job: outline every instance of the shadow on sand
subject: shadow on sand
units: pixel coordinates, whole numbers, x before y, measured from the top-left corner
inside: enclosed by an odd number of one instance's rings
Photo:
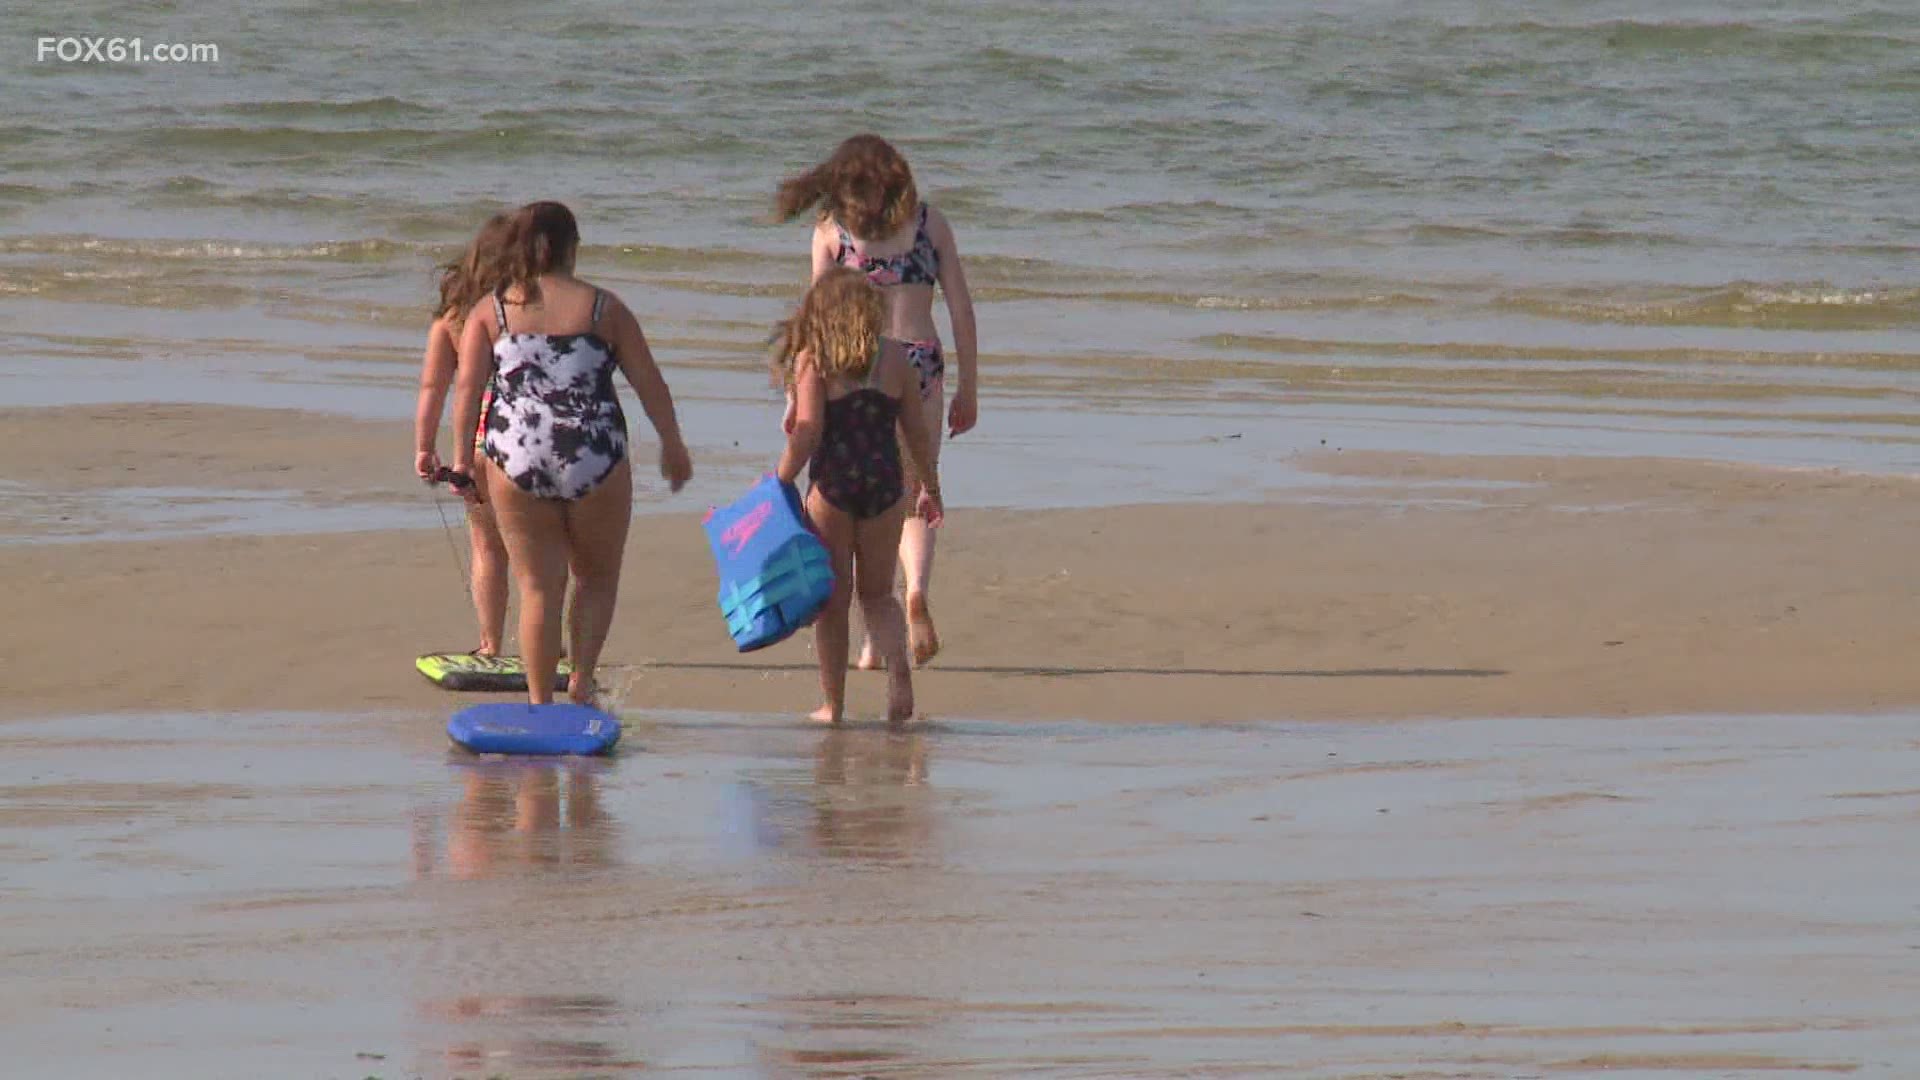
[[[1098,676],[1201,677],[1271,679],[1328,678],[1489,678],[1507,675],[1504,669],[1464,668],[1389,668],[1289,669],[1231,669],[1191,667],[962,665],[940,664],[925,670],[949,673],[1049,678]],[[635,667],[676,670],[748,671],[814,671],[816,665],[805,663],[781,663],[775,664],[738,662],[658,661]]]

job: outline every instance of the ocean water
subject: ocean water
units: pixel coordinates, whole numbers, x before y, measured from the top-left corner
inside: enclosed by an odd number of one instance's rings
[[[1889,1],[1243,0],[885,4],[848,0],[775,8],[729,0],[693,5],[265,1],[240,5],[161,2],[8,6],[0,24],[0,319],[24,356],[193,356],[201,352],[413,363],[435,260],[449,256],[489,211],[535,198],[562,198],[582,216],[586,268],[629,296],[668,363],[736,370],[749,397],[766,327],[804,282],[806,225],[766,220],[773,185],[859,130],[885,133],[909,155],[924,193],[954,220],[980,311],[988,392],[1045,394],[1098,410],[1122,401],[1265,404],[1342,416],[1524,418],[1525,428],[1617,433],[1620,451],[1661,452],[1658,429],[1711,438],[1707,455],[1738,457],[1770,433],[1823,442],[1811,459],[1874,468],[1920,467],[1915,425],[1920,363],[1920,214],[1910,120],[1920,83],[1920,23]],[[217,45],[217,63],[41,63],[36,42],[65,34]]]

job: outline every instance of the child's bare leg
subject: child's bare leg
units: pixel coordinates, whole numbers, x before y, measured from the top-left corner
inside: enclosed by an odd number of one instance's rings
[[[936,532],[916,515],[907,518],[902,529],[899,547],[901,565],[904,569],[906,610],[913,659],[916,664],[925,664],[941,650],[940,640],[930,615],[928,603],[935,550]],[[924,397],[931,418],[931,444],[924,452],[928,467],[937,465],[941,450],[945,416],[944,381],[936,380]],[[909,498],[916,498],[921,484],[919,477],[915,475],[909,488]]]
[[[863,640],[859,656],[854,665],[861,670],[881,670],[885,665],[881,654],[875,644],[872,628],[863,624]]]
[[[853,592],[854,526],[851,517],[835,509],[815,490],[810,490],[805,505],[808,517],[828,549],[835,578],[833,593],[814,623],[815,648],[824,703],[810,717],[817,722],[837,723],[844,717],[846,676],[849,648],[849,616]]]
[[[467,507],[471,556],[471,591],[480,633],[479,654],[489,656],[500,656],[503,647],[504,627],[509,599],[508,555],[490,503],[474,504]],[[485,472],[488,466],[485,458],[476,458],[473,468],[475,482],[480,485],[483,492],[487,490]]]
[[[855,525],[854,560],[854,583],[871,643],[887,667],[889,682],[887,718],[891,724],[903,724],[913,716],[914,702],[906,620],[894,591],[901,527],[908,508],[904,497],[884,515]]]
[[[915,463],[922,460],[930,467],[936,466],[941,451],[944,416],[944,382],[942,378],[934,382],[922,396],[929,415],[936,419],[931,428],[931,445],[922,449],[917,457],[906,459],[907,510],[897,549],[896,565],[905,571],[906,614],[912,655],[915,663],[924,664],[940,651],[940,641],[930,615],[928,602],[936,533],[913,513],[913,504],[922,485]],[[877,670],[885,665],[885,655],[877,645],[873,628],[868,626],[858,665],[862,670]]]

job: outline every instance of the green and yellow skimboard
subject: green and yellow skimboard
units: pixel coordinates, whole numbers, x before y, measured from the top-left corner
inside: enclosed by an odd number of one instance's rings
[[[416,659],[416,670],[440,688],[456,691],[500,692],[523,692],[527,690],[526,671],[522,659],[516,656],[489,657],[472,653],[424,654]],[[558,663],[558,678],[564,680],[572,673],[571,664],[564,658]]]

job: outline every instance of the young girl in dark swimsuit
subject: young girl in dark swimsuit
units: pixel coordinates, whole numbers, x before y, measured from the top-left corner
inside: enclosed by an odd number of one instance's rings
[[[913,715],[914,704],[905,617],[893,590],[902,526],[910,506],[931,527],[943,520],[936,465],[921,459],[930,438],[917,376],[904,343],[882,336],[886,323],[885,303],[862,272],[832,268],[817,279],[779,335],[774,368],[794,395],[795,412],[777,474],[781,482],[794,483],[805,465],[811,482],[805,505],[808,518],[830,550],[836,579],[834,593],[814,626],[824,704],[811,716],[822,722],[839,722],[844,714],[851,600],[858,595],[869,633],[889,672],[888,722],[901,725]],[[916,464],[919,483],[910,500],[903,466]]]
[[[870,133],[846,139],[825,162],[779,185],[774,210],[782,221],[818,209],[811,244],[813,281],[841,266],[859,271],[881,292],[886,316],[885,334],[902,342],[915,372],[917,389],[928,414],[928,440],[915,446],[915,458],[932,467],[939,459],[947,366],[933,312],[936,289],[944,298],[951,321],[957,382],[946,420],[954,437],[974,427],[978,412],[975,315],[954,234],[942,212],[920,200],[907,160],[886,140]],[[935,536],[927,522],[911,514],[903,529],[899,559],[904,567],[906,607],[914,662],[925,663],[941,649],[929,609]],[[876,668],[881,661],[870,632],[859,666]],[[911,472],[906,483],[917,486]]]

